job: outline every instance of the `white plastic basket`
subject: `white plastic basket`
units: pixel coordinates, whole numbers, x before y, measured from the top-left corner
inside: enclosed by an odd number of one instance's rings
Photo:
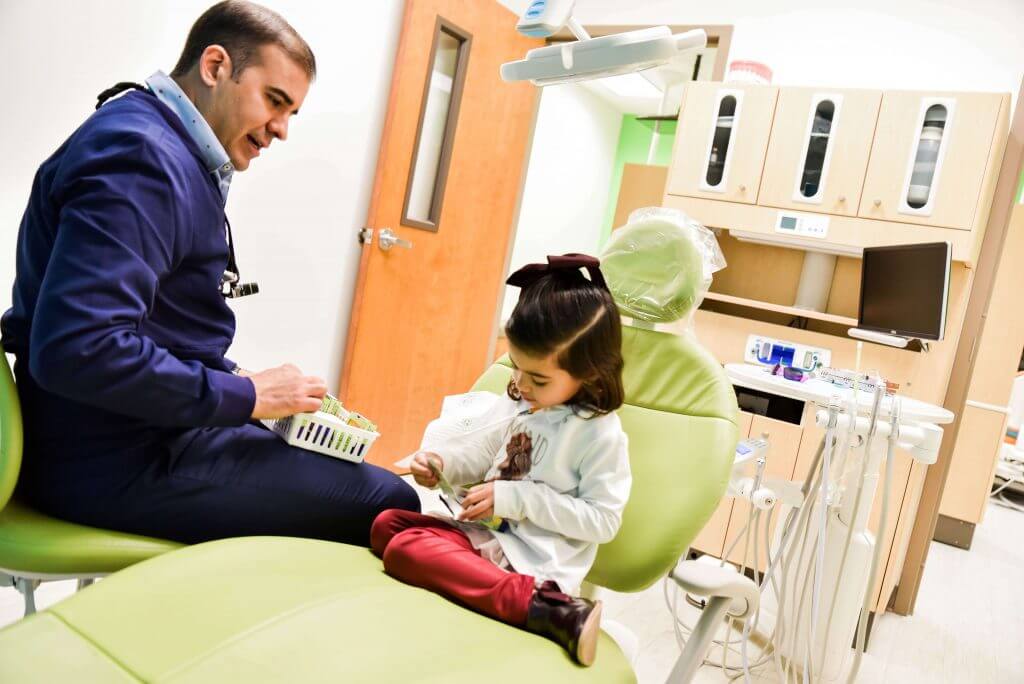
[[[270,425],[271,429],[291,445],[333,457],[358,463],[363,461],[370,448],[379,436],[378,432],[361,429],[347,424],[334,415],[318,411],[314,413],[302,413],[275,420]]]

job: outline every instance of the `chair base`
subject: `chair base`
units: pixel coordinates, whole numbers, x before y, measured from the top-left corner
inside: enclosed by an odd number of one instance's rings
[[[76,592],[81,590],[90,585],[98,578],[105,576],[105,574],[73,575],[56,575],[45,573],[26,573],[0,568],[0,587],[12,587],[22,594],[24,603],[24,617],[36,613],[35,590],[45,581],[77,580]]]

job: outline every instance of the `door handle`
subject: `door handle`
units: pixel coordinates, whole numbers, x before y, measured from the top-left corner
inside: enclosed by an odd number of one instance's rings
[[[413,242],[399,238],[390,228],[384,228],[380,230],[378,241],[380,249],[384,251],[389,251],[392,247],[397,246],[407,249],[412,249]]]

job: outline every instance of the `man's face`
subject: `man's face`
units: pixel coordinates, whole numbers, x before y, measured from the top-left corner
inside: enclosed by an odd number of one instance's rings
[[[203,113],[218,139],[222,144],[236,170],[245,171],[253,159],[276,138],[283,140],[287,138],[289,118],[297,113],[311,85],[303,69],[292,60],[283,49],[275,45],[264,45],[258,51],[260,57],[239,73],[237,82],[230,78],[230,68],[221,68],[211,75],[208,71],[204,77],[213,81],[207,108]]]

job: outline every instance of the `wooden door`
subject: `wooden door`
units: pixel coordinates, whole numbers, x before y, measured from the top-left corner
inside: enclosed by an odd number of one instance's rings
[[[505,83],[499,77],[499,66],[543,44],[515,32],[516,15],[493,0],[407,0],[405,9],[367,225],[373,232],[363,246],[339,393],[346,406],[374,420],[382,433],[367,460],[386,466],[418,447],[425,424],[438,415],[443,396],[467,391],[486,366],[534,117],[537,89],[529,83]],[[381,242],[385,229],[410,244]]]
[[[760,205],[856,217],[882,95],[881,91],[784,87],[780,89],[758,200]]]
[[[672,194],[752,204],[756,203],[774,112],[778,90],[774,87],[706,82],[686,85],[666,192]]]
[[[973,229],[980,198],[989,173],[996,173],[999,165],[990,158],[997,126],[1006,114],[1000,110],[1008,100],[1006,95],[983,93],[954,93],[886,92],[883,97],[859,210],[859,217],[967,230]],[[914,166],[927,115],[933,106],[941,117],[941,134],[935,126],[930,129],[939,137],[939,159],[935,164],[927,203],[920,207],[908,206],[909,169]]]
[[[627,224],[630,213],[640,208],[661,206],[665,191],[668,170],[666,166],[626,163],[623,168],[612,225],[612,231]]]

